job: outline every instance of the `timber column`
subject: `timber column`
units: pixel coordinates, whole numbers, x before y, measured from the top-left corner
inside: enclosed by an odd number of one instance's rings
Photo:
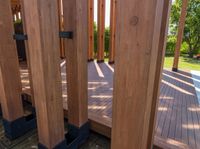
[[[112,134],[112,149],[150,149],[152,148],[154,124],[156,113],[156,109],[158,101],[158,91],[160,80],[160,74],[162,71],[162,62],[164,58],[164,45],[166,41],[166,30],[168,17],[166,17],[166,13],[168,14],[169,3],[165,2],[169,0],[118,0],[117,11],[116,45],[116,52],[115,69],[114,82],[115,80],[114,88],[113,111]],[[123,91],[120,87],[123,86]]]
[[[102,63],[100,62],[104,62],[104,58],[105,42],[105,0],[98,0],[98,33],[97,37],[98,35],[97,39],[98,37],[97,42],[97,62]]]
[[[94,59],[94,0],[88,0],[88,42],[89,40],[88,47],[88,61],[93,61]]]
[[[179,22],[178,32],[176,45],[174,59],[173,66],[172,70],[176,72],[178,71],[179,59],[180,55],[180,51],[182,43],[183,36],[184,32],[185,20],[186,20],[187,10],[188,0],[183,0],[182,3],[182,7],[181,14]]]
[[[113,64],[114,63],[115,51],[115,43],[116,45],[115,41],[116,27],[116,10],[117,0],[111,0],[111,4],[110,15],[110,36],[109,51],[109,64]]]
[[[88,111],[88,85],[87,87],[88,81],[88,74],[87,76],[88,69],[87,65],[88,35],[88,0],[63,0],[64,20],[64,29],[67,34],[72,36],[66,37],[65,42],[66,61],[67,83],[68,107],[68,117],[69,123],[68,128],[70,133],[76,138],[81,138],[78,144],[80,144],[86,140],[89,134]]]
[[[56,0],[23,0],[24,11],[25,21],[27,25],[26,29],[28,37],[28,48],[30,56],[30,63],[33,82],[33,89],[34,93],[36,110],[39,142],[38,147],[41,149],[52,148],[56,149],[65,148],[67,147],[67,143],[65,138],[64,123],[63,105],[62,98],[61,75],[60,68],[60,60],[59,41],[59,29],[58,8],[58,4]]]
[[[3,0],[1,1],[0,2],[0,11],[1,9],[0,18],[0,72],[0,92],[1,106],[3,114],[3,123],[5,131],[5,135],[10,139],[14,139],[24,134],[29,130],[36,127],[36,122],[34,118],[28,121],[24,115],[22,100],[21,96],[22,90],[18,59],[17,50],[15,42],[13,38],[14,31],[10,0]]]

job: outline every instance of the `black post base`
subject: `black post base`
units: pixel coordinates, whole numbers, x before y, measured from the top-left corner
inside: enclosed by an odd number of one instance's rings
[[[29,115],[25,117],[18,118],[18,119],[13,121],[9,121],[5,119],[3,119],[3,124],[5,132],[5,136],[11,140],[13,140],[23,135],[29,131],[29,130],[34,129],[37,127],[36,120],[36,118],[34,114],[30,114],[32,115]]]
[[[68,132],[65,136],[65,140],[61,142],[61,143],[54,147],[53,149],[78,149],[78,147],[82,144],[88,139],[90,131],[90,126],[88,121],[87,123],[86,123],[82,126],[79,128],[73,125],[69,124],[68,125]],[[40,143],[38,145],[38,149],[48,149],[48,148]]]
[[[88,62],[93,62],[95,60],[93,59],[88,59]]]
[[[178,69],[176,68],[172,68],[172,71],[177,72],[178,72]]]
[[[111,65],[114,64],[114,61],[109,61],[110,66]]]
[[[97,63],[104,63],[104,60],[97,60]]]

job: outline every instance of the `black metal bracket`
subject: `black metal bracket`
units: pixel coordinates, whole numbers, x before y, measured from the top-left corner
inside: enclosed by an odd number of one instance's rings
[[[25,34],[14,34],[13,37],[14,40],[20,40],[21,41],[28,40],[28,36]]]
[[[71,31],[60,31],[59,33],[59,37],[62,38],[74,39],[73,38],[73,32]]]

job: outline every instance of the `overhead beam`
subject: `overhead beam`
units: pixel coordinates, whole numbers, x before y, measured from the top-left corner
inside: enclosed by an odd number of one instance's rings
[[[94,59],[94,0],[88,0],[88,42],[89,40],[88,46],[89,44],[88,49],[88,61],[93,61]]]
[[[16,45],[14,39],[13,40],[14,28],[12,16],[11,7],[10,1],[5,0],[7,1],[0,1],[0,10],[2,11],[0,14],[0,35],[1,33],[0,40],[0,93],[1,105],[3,113],[3,123],[5,131],[5,135],[10,139],[14,139],[22,135],[28,131],[30,129],[34,128],[35,126],[35,120],[27,122],[25,119],[23,109],[22,100],[21,96],[22,88],[19,69],[19,65]]]
[[[180,51],[182,43],[184,31],[185,23],[187,12],[188,0],[182,0],[182,4],[181,15],[179,21],[178,32],[177,36],[177,40],[176,44],[175,53],[174,57],[173,66],[172,70],[176,72],[178,71],[179,59],[180,55]]]
[[[33,82],[33,86],[37,118],[38,131],[39,143],[39,148],[57,148],[66,146],[66,142],[64,132],[64,127],[62,95],[61,82],[60,64],[59,39],[58,6],[57,1],[53,0],[47,0],[43,1],[39,0],[23,0],[24,11],[25,19],[25,24],[29,24],[26,28],[28,36],[28,43],[29,49],[31,70]]]
[[[88,88],[87,61],[88,39],[88,0],[63,0],[64,20],[64,30],[67,31],[72,32],[73,35],[71,39],[65,39],[66,64],[67,80],[67,84],[68,106],[68,116],[69,128],[73,132],[80,132],[75,137],[81,136],[82,140],[81,142],[85,140],[88,136],[89,131],[88,118]]]
[[[104,62],[104,57],[105,41],[105,0],[98,0],[98,23],[97,28],[98,26],[98,32],[97,47],[97,62]]]
[[[115,82],[114,87],[113,112],[112,131],[112,149],[131,148],[138,148],[143,149],[152,148],[152,144],[155,118],[156,114],[156,109],[158,101],[158,87],[161,79],[155,77],[159,77],[162,70],[162,64],[157,62],[159,59],[163,61],[164,57],[164,48],[166,37],[167,20],[166,13],[168,13],[169,3],[165,2],[169,0],[155,0],[151,1],[147,0],[118,0],[117,7],[117,16],[116,41],[116,49],[115,72],[114,78]],[[120,89],[123,85],[123,90]]]
[[[110,41],[109,46],[109,63],[112,64],[114,63],[115,49],[115,42],[116,26],[116,6],[117,0],[111,0],[110,8],[111,6],[110,13],[110,39],[109,43]]]

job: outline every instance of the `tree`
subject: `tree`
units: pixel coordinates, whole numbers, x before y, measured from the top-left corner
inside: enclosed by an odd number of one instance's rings
[[[188,5],[186,21],[185,26],[184,33],[183,42],[186,42],[188,45],[188,53],[190,57],[193,57],[193,54],[195,54],[199,52],[200,48],[200,0],[189,0],[189,4]],[[174,4],[172,6],[170,22],[170,34],[176,36],[176,34],[178,27],[179,20],[181,7],[182,5],[182,0],[176,0]]]

